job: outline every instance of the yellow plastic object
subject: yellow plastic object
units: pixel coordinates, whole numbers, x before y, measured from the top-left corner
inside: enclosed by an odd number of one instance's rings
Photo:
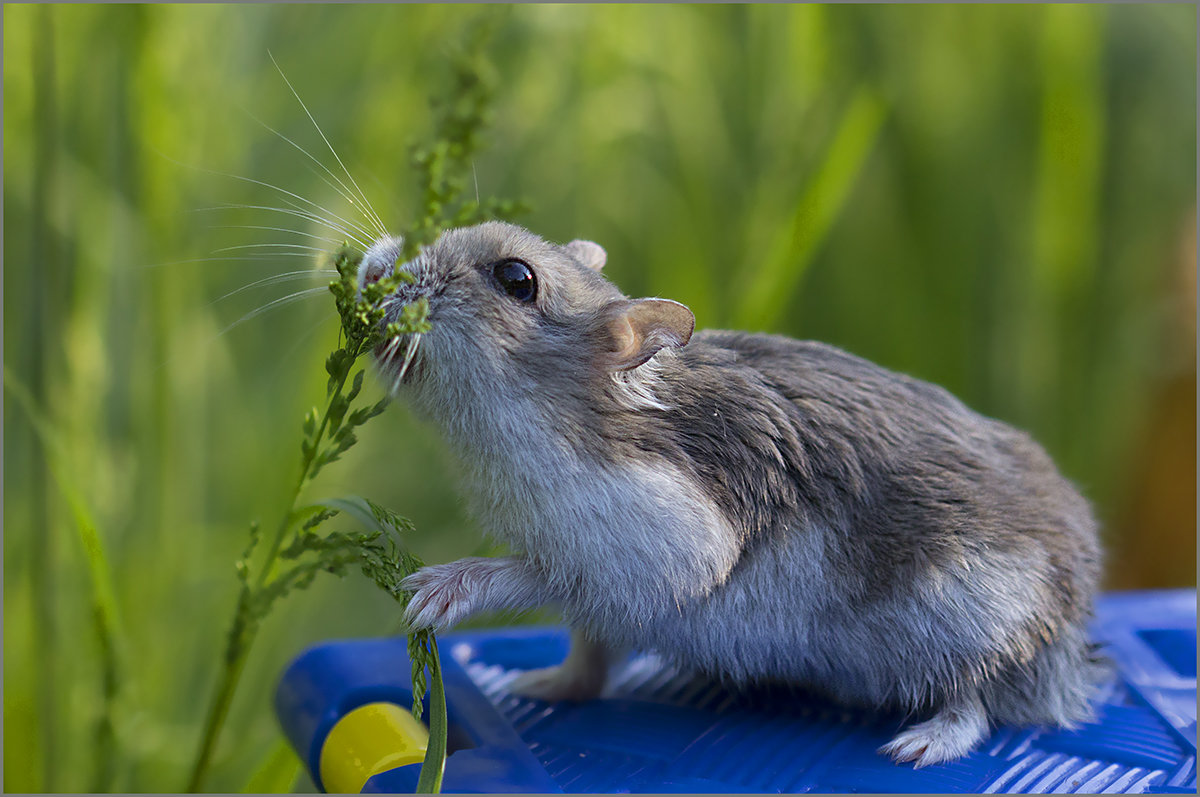
[[[320,773],[324,790],[330,793],[360,793],[367,780],[376,774],[407,765],[423,761],[428,742],[428,729],[412,716],[411,712],[393,703],[377,702],[361,706],[344,715],[329,732],[322,747],[320,758]]]

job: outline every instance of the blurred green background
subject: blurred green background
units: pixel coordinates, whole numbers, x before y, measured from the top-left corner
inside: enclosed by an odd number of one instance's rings
[[[348,219],[355,212],[328,185],[313,162],[264,124],[338,168],[269,58],[272,53],[384,220],[402,230],[418,206],[407,146],[430,133],[430,100],[448,85],[447,53],[480,16],[496,17],[488,55],[497,76],[496,115],[475,174],[481,194],[528,198],[534,209],[519,221],[552,240],[595,239],[610,253],[605,273],[630,295],[667,295],[691,306],[701,327],[741,327],[825,340],[885,365],[944,385],[976,409],[1030,430],[1097,506],[1108,549],[1109,588],[1195,584],[1195,341],[1196,7],[1183,5],[925,6],[11,6],[4,9],[4,788],[9,791],[100,789],[170,791],[183,787],[236,596],[234,569],[251,519],[276,522],[297,472],[302,414],[324,395],[323,359],[335,344],[336,319],[326,295],[282,305],[222,332],[257,307],[322,282],[316,275],[225,294],[270,276],[322,267],[327,228],[283,213],[222,205],[286,207],[287,195],[223,173],[277,185]],[[292,773],[268,707],[280,668],[305,645],[324,638],[391,633],[397,606],[362,578],[328,579],[287,600],[263,626],[207,786],[217,790],[288,786]],[[459,467],[433,432],[398,405],[372,423],[370,437],[318,479],[313,495],[364,494],[413,518],[413,549],[430,562],[468,555],[481,541],[454,486]],[[19,392],[26,390],[53,446],[40,446]]]

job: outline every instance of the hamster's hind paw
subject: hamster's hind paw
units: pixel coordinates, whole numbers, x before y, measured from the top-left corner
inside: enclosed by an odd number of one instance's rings
[[[508,687],[511,693],[530,698],[550,702],[565,700],[579,702],[594,699],[601,694],[607,681],[609,665],[622,654],[618,649],[610,648],[604,643],[591,639],[579,630],[572,630],[569,654],[559,666],[527,671],[514,679]]]
[[[930,720],[913,726],[898,734],[893,740],[879,748],[878,752],[891,756],[898,763],[912,761],[915,768],[951,761],[969,753],[987,732],[987,715],[977,696],[973,694],[968,697],[958,699],[946,705]]]
[[[565,665],[527,671],[514,679],[509,685],[509,691],[516,695],[548,702],[567,701],[581,702],[597,697],[603,685],[603,679],[590,678],[565,664]]]

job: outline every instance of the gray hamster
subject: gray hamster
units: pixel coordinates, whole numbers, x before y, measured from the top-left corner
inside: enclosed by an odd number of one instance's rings
[[[541,699],[590,699],[602,691],[609,665],[626,649],[651,650],[694,671],[740,684],[784,680],[822,691],[846,704],[898,708],[928,718],[905,729],[880,751],[922,767],[969,753],[994,723],[1071,725],[1088,718],[1091,687],[1103,669],[1084,636],[1101,568],[1096,525],[1087,503],[1027,434],[973,412],[941,388],[887,370],[828,345],[772,335],[693,330],[694,316],[685,306],[665,299],[629,299],[601,275],[605,251],[591,241],[554,245],[517,226],[494,222],[447,232],[404,267],[417,279],[397,290],[392,312],[419,295],[428,298],[432,331],[375,352],[379,367],[417,412],[435,423],[462,458],[471,508],[486,530],[518,553],[504,558],[472,558],[423,568],[404,583],[416,593],[406,612],[412,626],[446,628],[479,611],[558,605],[572,631],[572,649],[562,666],[523,674],[513,690]],[[372,246],[360,267],[360,280],[375,280],[394,269],[400,241],[384,239]]]

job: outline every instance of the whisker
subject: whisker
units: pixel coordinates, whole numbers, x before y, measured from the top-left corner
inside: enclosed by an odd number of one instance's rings
[[[286,257],[307,258],[311,260],[313,256],[309,253],[303,252],[276,251],[272,252],[266,252],[256,255],[253,254],[230,258],[234,260],[243,258],[268,261],[274,258],[281,257]]]
[[[317,247],[304,245],[279,242],[265,242],[225,247],[213,250],[215,252],[225,252],[237,250],[266,248],[267,247],[278,247],[288,249],[296,249],[316,252],[327,253],[328,250],[322,247]]]
[[[406,353],[405,361],[402,368],[402,376],[406,375],[419,349],[424,337],[422,333],[418,333],[414,335],[414,344],[410,353]]]
[[[209,306],[235,295],[256,287],[298,280],[304,278],[310,278],[324,274],[336,275],[337,271],[333,269],[294,271],[268,277],[248,284],[229,292],[209,303]]]
[[[328,214],[331,218],[338,221],[363,233],[369,238],[373,238],[371,232],[360,225],[351,222],[338,216],[328,209],[314,202],[276,185],[260,180],[230,173],[185,164],[159,152],[158,154],[165,159],[179,166],[214,175],[242,181],[271,189],[301,201]],[[356,200],[343,194],[341,195],[354,206]]]
[[[388,395],[395,395],[403,378],[404,369],[402,365],[397,371]],[[405,362],[408,358],[408,352],[412,351],[415,345],[415,336],[409,338],[405,353]]]
[[[314,202],[285,189],[262,181],[250,178],[243,178],[229,173],[228,177],[239,179],[273,189],[302,202],[316,209],[324,212],[327,216],[322,218],[327,221],[336,221],[364,235],[368,238],[373,238],[372,232],[362,225],[344,218],[334,213],[330,210]],[[313,213],[313,215],[319,215],[300,206],[285,198],[284,202],[291,207],[299,211]]]
[[[339,184],[336,185],[323,176],[314,171],[317,176],[344,199],[362,213],[361,203],[350,194],[350,188],[320,161],[300,145],[265,122],[255,116],[251,112],[242,110],[264,128],[292,146],[311,160]],[[375,220],[363,213],[363,215],[370,223],[375,224]]]
[[[297,234],[336,245],[342,243],[341,240],[328,238],[304,231],[287,228],[258,225],[210,225],[209,229],[247,229],[273,231]]]
[[[391,392],[393,394],[397,391],[412,362],[421,341],[422,335],[418,333],[411,336],[409,342],[405,355],[405,359],[393,384]]]
[[[398,336],[391,339],[385,347],[379,359],[381,363],[390,365],[392,355],[394,355],[401,341],[401,337]]]
[[[328,287],[316,287],[310,289],[306,289],[272,301],[267,304],[252,311],[223,329],[216,337],[218,338],[244,323],[270,310],[300,301],[328,291]]]
[[[272,262],[276,256],[292,256],[309,257],[302,253],[294,253],[280,252],[274,254],[248,255],[221,257],[212,257],[196,258],[147,264],[131,267],[137,270],[160,268],[169,266],[211,262],[244,262],[249,261]]]
[[[366,251],[369,247],[356,236],[347,230],[321,217],[306,211],[269,206],[242,204],[229,204],[227,205],[195,209],[196,212],[236,209],[256,209],[282,213],[322,224],[340,233],[359,246],[361,250]]]
[[[327,223],[334,221],[341,222],[344,226],[340,228],[348,234],[347,227],[363,236],[363,240],[371,241],[375,240],[373,232],[360,225],[337,216],[332,216],[332,219],[323,217],[287,199],[282,199],[283,203],[289,207],[299,212],[312,214],[315,217],[320,218]]]
[[[292,192],[264,181],[229,174],[225,176],[270,188],[300,201],[327,214],[328,218],[339,222],[365,235],[369,238],[372,237],[371,231],[359,224],[343,218],[317,203],[307,199]],[[296,207],[293,203],[287,202],[298,210],[303,208]]]
[[[363,208],[376,225],[381,235],[386,237],[387,233],[386,227],[374,212],[361,189],[326,137],[313,116],[279,66],[268,49],[268,54],[285,83],[293,94],[318,132],[356,190],[363,203]]]
[[[323,219],[328,222],[332,220],[340,222],[351,229],[362,234],[367,240],[375,240],[372,231],[359,224],[350,221],[330,213],[329,217],[321,217],[316,213],[305,208],[288,199],[282,199],[283,203],[289,207],[301,212],[310,213]]]
[[[326,177],[311,166],[307,166],[308,171],[319,179],[332,189],[341,195],[371,224],[377,229],[383,228],[382,222],[378,220],[377,215],[373,218],[362,212],[359,201],[352,197],[347,196]],[[381,233],[385,237],[390,234],[385,230]]]

